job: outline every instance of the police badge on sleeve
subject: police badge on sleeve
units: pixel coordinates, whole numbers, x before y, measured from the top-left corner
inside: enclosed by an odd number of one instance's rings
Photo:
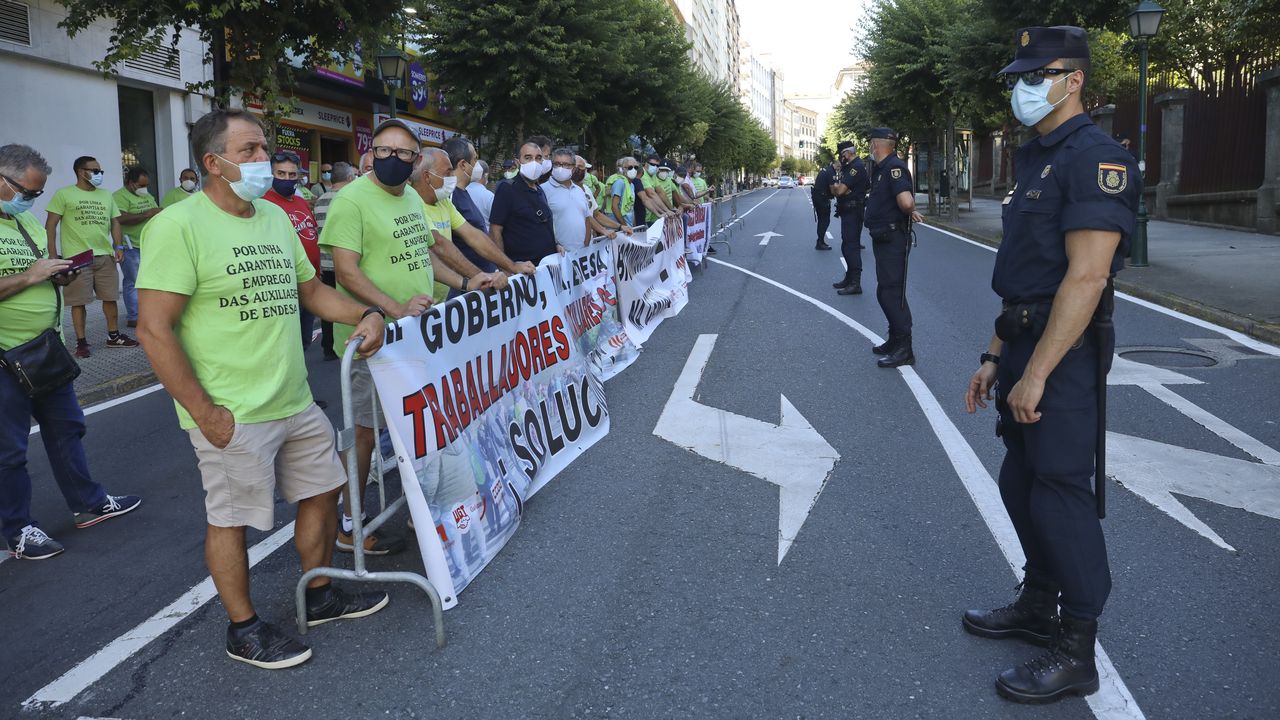
[[[1109,194],[1119,194],[1127,188],[1127,168],[1124,164],[1098,163],[1098,185],[1101,190]]]

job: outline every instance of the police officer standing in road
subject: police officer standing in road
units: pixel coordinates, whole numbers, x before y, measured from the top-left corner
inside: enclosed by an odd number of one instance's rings
[[[1029,27],[1015,33],[1016,59],[1001,71],[1012,84],[1012,108],[1017,119],[1039,135],[1017,150],[1015,185],[1003,202],[1003,238],[996,259],[991,286],[1004,302],[995,333],[966,392],[966,407],[972,413],[994,394],[999,415],[997,430],[1008,450],[998,478],[1001,495],[1027,560],[1020,593],[1012,604],[995,610],[965,612],[962,625],[969,633],[990,638],[1020,638],[1049,648],[1044,655],[1000,675],[995,684],[1000,695],[1018,702],[1053,702],[1068,694],[1090,695],[1100,687],[1094,655],[1097,621],[1112,586],[1101,523],[1106,377],[1114,349],[1111,279],[1126,257],[1142,183],[1133,157],[1091,122],[1080,99],[1090,66],[1086,32],[1078,27]]]
[[[832,198],[831,189],[837,178],[836,161],[822,168],[817,174],[811,192],[811,197],[817,223],[817,233],[816,250],[832,250],[831,246],[826,242],[826,238],[831,218],[831,204]]]
[[[841,230],[841,249],[847,270],[842,281],[833,284],[840,295],[862,295],[861,281],[862,262],[860,253],[864,211],[869,183],[868,174],[864,165],[858,157],[852,142],[843,141],[837,144],[837,157],[839,165],[836,183],[831,186],[831,193],[836,199],[836,216],[840,218]]]
[[[914,189],[909,168],[896,154],[897,134],[889,128],[874,128],[869,135],[872,162],[870,192],[867,202],[865,222],[872,240],[877,280],[877,299],[889,323],[888,338],[885,343],[872,347],[873,353],[884,356],[877,361],[878,367],[891,368],[914,363],[912,340],[912,317],[906,298],[907,263],[912,240],[911,223],[923,220],[915,208]]]

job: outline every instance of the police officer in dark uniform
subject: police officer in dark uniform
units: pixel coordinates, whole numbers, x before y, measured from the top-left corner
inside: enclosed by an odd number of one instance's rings
[[[817,240],[815,250],[829,250],[833,248],[825,241],[831,219],[831,202],[833,198],[831,190],[837,179],[836,162],[825,166],[818,172],[811,190],[811,195],[817,223]]]
[[[863,293],[861,285],[862,261],[860,253],[864,211],[869,183],[867,171],[851,141],[843,141],[837,144],[838,175],[835,182],[831,187],[831,193],[836,199],[836,216],[840,218],[841,232],[841,250],[846,266],[846,272],[842,281],[833,284],[840,295],[859,295]]]
[[[968,411],[985,406],[994,388],[998,417],[997,431],[1008,450],[998,478],[1001,495],[1027,560],[1017,600],[1001,609],[965,612],[962,626],[971,633],[989,638],[1020,638],[1049,648],[1042,656],[1000,675],[995,684],[1000,695],[1019,702],[1051,702],[1069,694],[1088,695],[1100,687],[1094,656],[1097,622],[1112,585],[1100,519],[1103,514],[1101,460],[1104,456],[1106,380],[1114,348],[1111,278],[1124,264],[1142,185],[1133,156],[1093,124],[1083,109],[1081,94],[1090,70],[1086,32],[1078,27],[1029,27],[1015,33],[1016,59],[1002,71],[1012,83],[1012,104],[1016,118],[1039,135],[1016,151],[1016,183],[1003,202],[1003,239],[996,258],[992,286],[1003,302],[995,333],[965,394]]]
[[[914,188],[909,168],[896,154],[897,134],[889,128],[874,128],[869,135],[872,161],[870,192],[867,201],[865,222],[871,237],[877,277],[877,299],[890,325],[886,343],[872,347],[873,353],[883,356],[876,362],[880,367],[891,368],[914,363],[911,312],[906,300],[906,285],[908,258],[912,236],[910,224],[923,220],[915,208]]]

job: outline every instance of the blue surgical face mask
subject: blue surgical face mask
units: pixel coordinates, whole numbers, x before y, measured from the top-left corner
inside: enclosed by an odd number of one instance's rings
[[[236,164],[219,155],[214,155],[220,159],[239,168],[241,176],[240,180],[232,182],[223,177],[235,194],[243,200],[249,202],[262,197],[271,187],[274,179],[270,161],[250,162]]]
[[[322,181],[327,182],[331,181],[332,173],[327,171],[321,172],[321,177]]]
[[[1064,96],[1056,103],[1048,102],[1048,96],[1052,87],[1066,78],[1059,80],[1048,82],[1042,82],[1036,86],[1028,85],[1020,78],[1016,83],[1011,96],[1011,106],[1016,119],[1027,127],[1033,127],[1051,113],[1057,105],[1063,102],[1069,94]]]
[[[88,179],[91,185],[95,187],[101,187],[104,181],[105,176],[103,171],[89,171],[90,173]]]
[[[13,198],[9,200],[0,200],[0,211],[7,215],[14,217],[21,213],[29,211],[33,206],[35,198],[28,199],[20,192],[5,180],[5,183],[14,194]]]

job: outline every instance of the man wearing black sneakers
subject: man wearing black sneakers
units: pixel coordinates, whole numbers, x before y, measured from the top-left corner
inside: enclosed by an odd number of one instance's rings
[[[298,329],[299,304],[324,320],[352,325],[364,355],[381,348],[384,324],[381,310],[364,306],[321,283],[286,212],[262,198],[273,182],[266,137],[257,118],[241,110],[216,110],[197,121],[191,131],[192,152],[205,179],[203,192],[151,219],[144,233],[148,249],[139,272],[139,337],[158,378],[175,400],[180,422],[193,444],[206,497],[206,562],[230,621],[225,650],[231,658],[269,670],[293,666],[310,659],[311,649],[258,618],[251,599],[245,527],[273,530],[276,493],[297,506],[294,538],[304,571],[331,564],[337,528],[336,501],[346,479],[337,455],[332,425],[312,399]],[[332,586],[328,578],[315,578],[305,590],[308,625],[373,614],[388,604],[386,592],[347,592]]]
[[[1016,59],[1001,71],[1010,83],[1014,116],[1039,135],[1016,150],[1016,183],[1004,201],[1003,238],[995,262],[991,285],[1002,301],[995,330],[965,395],[970,414],[994,396],[999,416],[995,430],[1008,449],[999,474],[1000,494],[1027,561],[1020,594],[1013,604],[993,610],[971,610],[963,616],[963,626],[969,633],[992,638],[1018,638],[1049,647],[1040,657],[999,674],[995,687],[1001,696],[1022,703],[1042,703],[1095,692],[1101,685],[1094,654],[1099,619],[1112,585],[1102,527],[1101,470],[1094,464],[1105,433],[1106,376],[1114,353],[1111,279],[1123,267],[1143,185],[1134,157],[1091,122],[1080,99],[1091,67],[1086,32],[1079,27],[1026,27],[1015,34]]]
[[[136,509],[142,501],[136,496],[111,496],[91,478],[81,439],[85,432],[85,420],[71,382],[32,398],[7,367],[0,365],[0,529],[13,558],[33,560],[49,559],[65,551],[63,546],[44,532],[30,515],[32,487],[26,463],[31,417],[36,419],[56,482],[74,516],[76,528],[85,528]],[[24,145],[11,144],[0,147],[0,356],[59,326],[61,304],[56,293],[75,276],[67,271],[72,261],[49,258],[35,242],[42,228],[29,211],[36,197],[42,195],[51,167],[37,151]]]

